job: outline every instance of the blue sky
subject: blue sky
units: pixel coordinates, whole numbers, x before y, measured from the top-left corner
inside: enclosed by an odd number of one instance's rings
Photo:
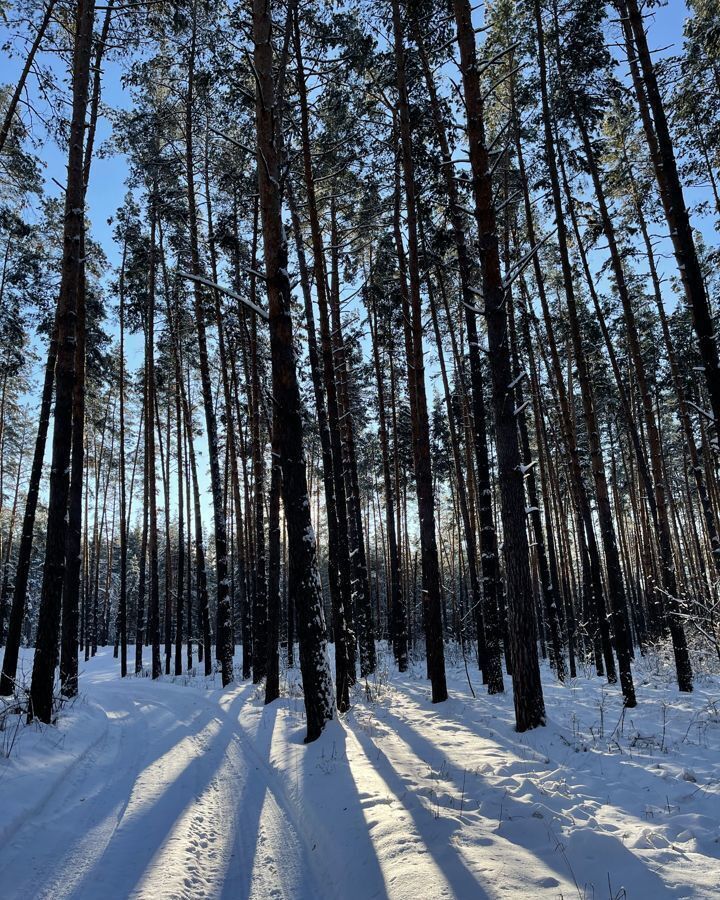
[[[108,156],[104,158],[95,156],[88,192],[88,212],[92,223],[93,235],[103,246],[111,262],[117,262],[118,252],[112,239],[112,230],[106,221],[122,203],[126,190],[127,166],[122,156]],[[682,27],[687,11],[684,0],[669,0],[666,5],[655,9],[655,19],[651,26],[651,46],[667,48],[666,52],[670,53],[677,50],[682,40]],[[121,65],[114,60],[104,63],[103,101],[113,108],[127,107],[131,100],[121,85]],[[66,148],[58,148],[52,141],[48,141],[42,151],[48,195],[57,195],[60,191],[52,179],[64,183]],[[15,84],[23,61],[19,54],[12,58],[6,56],[0,60],[0,84]],[[107,119],[101,118],[98,128],[98,148],[108,137],[111,131]],[[51,66],[62,80],[67,83],[67,74],[58,66],[58,61],[44,54],[43,63]],[[0,25],[0,43],[8,36],[7,27]]]
[[[96,155],[93,162],[88,194],[88,214],[91,221],[93,236],[103,247],[112,266],[119,262],[119,249],[112,239],[112,227],[107,221],[121,204],[128,188],[126,184],[128,173],[126,162],[121,155]],[[650,47],[663,48],[662,53],[678,52],[682,41],[682,26],[688,11],[683,0],[670,0],[667,4],[656,9],[654,20],[650,25]],[[51,141],[47,141],[41,152],[48,194],[57,196],[60,192],[53,179],[61,183],[65,182],[66,149],[58,147]],[[103,102],[113,108],[127,107],[131,101],[121,84],[122,67],[115,59],[104,63]],[[20,53],[12,58],[0,58],[0,83],[11,85],[15,83],[23,61]],[[43,64],[53,67],[58,81],[67,85],[67,73],[63,70],[57,57],[43,54]],[[107,118],[100,118],[95,148],[101,148],[110,135],[110,126]],[[136,348],[130,345],[130,366],[137,365],[140,360],[139,340]],[[696,223],[709,238],[713,232],[710,221]],[[6,26],[0,24],[0,44],[9,36]],[[699,199],[691,189],[686,197],[690,203]],[[674,264],[671,259],[666,264],[671,271]],[[107,326],[114,332],[115,327],[110,321]],[[198,450],[201,451],[203,442],[199,442]]]

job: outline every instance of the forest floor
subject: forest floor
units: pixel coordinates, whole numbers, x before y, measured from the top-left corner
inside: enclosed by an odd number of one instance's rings
[[[400,677],[383,653],[380,675],[355,690],[353,709],[310,746],[304,745],[303,703],[296,670],[283,674],[283,699],[265,708],[260,688],[243,682],[224,690],[214,678],[120,678],[111,650],[103,650],[82,668],[82,696],[62,712],[57,727],[7,725],[0,737],[0,892],[4,900],[159,898],[281,898],[314,899],[539,897],[658,900],[665,897],[717,898],[720,863],[720,678],[700,677],[693,695],[679,694],[661,655],[636,665],[639,706],[623,716],[618,690],[586,676],[562,686],[543,670],[548,726],[520,736],[513,730],[512,694],[488,697],[471,669],[477,699],[472,698],[461,661],[449,669],[450,701],[433,707],[420,663]],[[30,671],[31,651],[24,651],[24,670]]]

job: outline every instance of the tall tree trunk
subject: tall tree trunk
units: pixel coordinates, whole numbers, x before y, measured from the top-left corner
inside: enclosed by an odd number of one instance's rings
[[[472,404],[473,441],[477,474],[478,509],[481,538],[482,616],[476,616],[478,646],[484,645],[484,657],[480,655],[480,663],[485,674],[489,693],[494,694],[504,690],[501,662],[500,627],[498,612],[498,592],[502,590],[497,539],[492,500],[492,492],[483,377],[472,281],[472,266],[462,219],[462,206],[455,177],[445,121],[419,28],[413,19],[413,35],[418,48],[426,84],[430,97],[432,114],[443,163],[442,171],[449,203],[448,208],[457,258],[461,293],[460,297],[467,336]]]
[[[213,400],[202,289],[196,280],[193,284],[195,324],[197,335],[202,392],[209,451],[209,460],[214,518],[217,594],[217,639],[216,654],[221,667],[222,685],[227,686],[233,679],[233,644],[227,556],[227,531],[220,469],[217,420]],[[193,143],[194,70],[195,62],[196,30],[195,10],[193,6],[193,19],[191,45],[189,49],[185,128],[185,152],[190,246],[193,276],[202,275],[198,242],[197,207],[195,193]]]
[[[280,561],[281,541],[280,510],[281,468],[277,455],[274,435],[277,429],[277,423],[273,422],[273,429],[268,524],[269,540],[268,561],[267,620],[266,653],[266,680],[265,703],[269,704],[279,697],[279,636],[280,614]]]
[[[123,249],[123,257],[121,265],[119,284],[119,327],[120,331],[119,364],[119,476],[120,488],[120,555],[119,612],[118,618],[121,668],[121,677],[127,676],[127,524],[126,481],[125,438],[125,345],[124,341],[125,325],[125,302],[124,279],[127,246],[125,242]]]
[[[604,465],[594,394],[580,325],[567,239],[567,233],[561,196],[552,120],[544,78],[546,73],[544,35],[539,5],[536,1],[535,11],[539,58],[543,81],[542,87],[546,158],[551,183],[564,288],[574,358],[577,369],[590,454],[591,465],[596,491],[598,517],[606,564],[607,582],[621,682],[625,704],[630,707],[636,705],[631,669],[631,648],[626,613],[626,599]],[[614,663],[611,653],[606,652],[606,662],[609,682],[615,679]],[[604,627],[604,609],[598,604],[598,617],[601,633]]]
[[[652,511],[660,553],[662,588],[669,613],[668,620],[673,646],[679,688],[683,691],[692,691],[692,672],[685,633],[679,613],[678,588],[672,545],[660,436],[654,410],[646,368],[639,341],[638,328],[615,230],[607,203],[594,150],[587,127],[579,113],[575,110],[575,117],[581,137],[597,200],[603,232],[608,244],[611,266],[616,287],[622,305],[627,340],[641,401],[650,453],[652,481],[648,486],[653,493]],[[638,466],[645,466],[644,458],[638,454]]]
[[[330,519],[330,506],[328,510],[329,532],[331,527],[334,533],[329,536],[337,569],[330,577],[337,578],[333,628],[337,654],[340,649],[340,657],[336,657],[336,685],[341,712],[345,706],[346,680],[349,684],[355,682],[355,637],[351,623],[353,619],[351,562],[349,541],[346,488],[343,473],[343,463],[339,411],[332,347],[324,245],[316,201],[313,176],[308,105],[303,66],[299,24],[296,16],[294,26],[295,54],[299,72],[298,87],[300,106],[304,175],[312,243],[314,279],[319,313],[323,379],[327,404],[327,433],[323,440],[329,440],[330,453],[325,453],[322,463],[327,464],[332,479],[334,519]]]
[[[551,572],[542,526],[540,503],[537,489],[534,462],[531,456],[530,440],[525,413],[526,403],[522,388],[525,372],[521,367],[516,330],[515,311],[511,287],[507,287],[506,295],[509,335],[511,350],[514,400],[521,450],[525,460],[528,505],[527,512],[530,522],[545,613],[550,632],[551,664],[560,682],[565,681],[565,671],[556,579]],[[509,227],[506,223],[504,259],[506,273],[510,271]],[[543,503],[548,500],[543,496]],[[538,457],[541,451],[538,447]]]
[[[545,155],[551,183],[566,300],[571,323],[573,352],[577,364],[588,437],[598,451],[599,445],[592,394],[578,322],[572,271],[569,255],[553,134],[553,125],[548,92],[545,41],[539,2],[535,2],[534,7],[543,117]],[[591,582],[591,598],[586,594],[586,599],[591,601],[594,614],[593,632],[599,629],[600,638],[608,680],[614,683],[616,675],[599,567],[599,563],[588,499],[583,489],[573,425],[566,399],[563,403],[564,385],[558,366],[554,344],[550,343],[558,391],[562,408],[566,443],[571,448],[570,460],[574,476],[578,516],[583,524],[588,547]],[[611,520],[607,520],[608,507],[598,499],[598,505],[602,507],[601,534],[608,572],[608,591],[611,607],[616,610],[624,608],[624,592]],[[604,475],[599,452],[591,452],[596,490],[602,490]],[[620,676],[627,688],[626,700],[631,696],[628,667]],[[543,299],[543,310],[547,327],[551,330],[547,301]],[[626,652],[623,657],[629,666],[629,656]]]
[[[193,667],[193,606],[192,602],[193,592],[192,563],[192,534],[193,528],[191,522],[191,480],[187,429],[183,426],[183,442],[185,462],[184,478],[185,482],[185,498],[187,513],[187,545],[186,549],[187,571],[186,615],[187,657],[187,669],[189,673]]]
[[[407,633],[405,600],[403,595],[395,507],[395,494],[391,473],[391,455],[387,419],[384,373],[380,352],[380,339],[377,309],[373,301],[367,300],[368,318],[371,330],[371,339],[378,397],[378,419],[384,484],[386,529],[388,548],[388,576],[390,584],[389,618],[390,622],[390,633],[394,655],[401,673],[407,671],[408,663]]]
[[[2,571],[2,583],[0,587],[0,646],[4,644],[5,630],[5,618],[9,589],[11,558],[14,540],[14,532],[17,513],[18,500],[25,446],[26,426],[23,425],[18,456],[13,500],[10,513]]]
[[[84,234],[83,144],[88,97],[94,14],[94,0],[78,0],[76,8],[73,68],[73,104],[69,138],[67,186],[65,196],[62,275],[58,305],[58,356],[56,370],[56,396],[45,558],[31,690],[31,708],[29,714],[49,724],[52,714],[53,688],[57,654],[61,599],[64,576],[67,529],[67,512],[72,433],[73,391],[75,381],[78,298],[82,285]]]
[[[638,188],[630,161],[623,146],[623,158],[638,222],[646,253],[656,307],[661,326],[665,347],[678,405],[678,416],[681,422],[690,459],[690,465],[703,512],[705,527],[710,544],[715,568],[720,574],[720,538],[718,534],[717,521],[712,502],[704,476],[697,445],[689,415],[686,392],[682,379],[681,370],[663,301],[661,284],[655,261],[655,256]]]
[[[236,541],[235,545],[234,576],[236,581],[241,622],[247,614],[246,572],[244,546],[244,528],[238,466],[237,438],[231,395],[230,376],[226,345],[226,328],[219,290],[214,290],[214,306],[218,332],[218,346],[223,392],[227,448],[227,462],[230,469]],[[218,279],[210,187],[209,164],[206,141],[205,168],[205,179],[208,232],[213,280],[216,284]],[[231,620],[230,628],[234,650],[234,627]]]
[[[178,676],[182,674],[182,647],[184,619],[183,614],[185,574],[185,535],[184,531],[185,523],[184,517],[185,463],[183,451],[184,441],[182,422],[182,407],[180,393],[180,384],[176,378],[175,391],[176,456],[177,464],[177,501],[178,507],[177,530],[177,563],[176,586],[174,674]],[[190,621],[188,616],[188,645],[190,642]]]
[[[148,614],[149,637],[152,643],[152,679],[157,678],[163,673],[160,650],[159,577],[157,513],[156,456],[155,424],[157,399],[154,356],[155,352],[155,333],[154,329],[156,290],[156,187],[152,185],[150,201],[150,238],[148,276],[148,303],[146,315],[146,342],[147,388],[145,421],[148,482],[149,518],[148,550],[150,583]]]
[[[693,326],[697,335],[716,431],[720,422],[720,361],[712,313],[681,184],[672,140],[654,66],[648,46],[644,22],[637,0],[614,0],[620,14],[631,73],[652,162],[682,284],[692,315]],[[691,673],[686,672],[684,678],[691,678]],[[716,432],[714,439],[716,448],[718,437]]]
[[[170,399],[168,395],[166,410],[166,434],[165,447],[163,447],[162,425],[157,404],[155,409],[158,446],[160,458],[160,470],[162,475],[163,502],[165,542],[163,555],[164,597],[162,623],[164,649],[164,673],[169,676],[171,669],[172,641],[172,548],[170,530],[170,462],[171,444]]]
[[[147,412],[147,394],[148,390],[147,375],[147,355],[146,353],[143,386],[143,414],[139,427],[143,433],[144,444],[142,525],[141,536],[135,636],[135,661],[134,670],[136,675],[142,673],[143,663],[143,648],[147,618],[145,612],[147,573],[147,553],[149,522],[149,461],[147,439],[147,430],[144,426],[145,419]]]
[[[344,599],[341,591],[339,555],[340,540],[334,480],[332,447],[317,340],[309,277],[301,227],[295,204],[292,183],[288,180],[287,189],[289,206],[291,211],[300,282],[303,295],[307,330],[308,350],[321,446],[324,491],[328,534],[328,576],[331,600],[332,623],[335,652],[336,701],[339,712],[345,712],[349,707],[349,686],[352,679],[349,671],[348,644],[350,640]],[[294,623],[292,594],[288,589],[288,659],[293,658]],[[347,584],[347,601],[351,600]]]
[[[481,667],[485,668],[484,630],[481,611],[482,595],[479,577],[478,554],[474,528],[471,515],[465,476],[462,465],[457,427],[450,388],[436,307],[431,284],[428,277],[427,287],[430,308],[446,405],[454,469],[457,499],[463,526],[471,596],[471,602],[477,624],[478,645],[478,656]]]
[[[353,421],[347,381],[349,376],[340,313],[339,244],[335,200],[331,198],[331,276],[329,293],[332,329],[331,341],[332,353],[332,376],[335,380],[338,397],[339,424],[342,434],[342,466],[345,477],[351,564],[353,569],[355,619],[360,651],[360,675],[365,678],[376,670],[375,630],[373,624],[370,590],[358,474]]]
[[[78,688],[78,623],[80,596],[82,528],[82,499],[84,464],[86,338],[85,289],[85,238],[82,234],[82,264],[77,309],[76,371],[73,398],[72,449],[65,576],[63,586],[60,675],[62,693],[69,697],[76,696]],[[101,66],[109,31],[113,0],[107,6],[100,38],[97,43],[93,66],[94,75],[83,163],[83,185],[86,192],[89,179],[99,107],[102,72]]]
[[[266,675],[267,656],[265,650],[267,639],[268,596],[264,515],[265,503],[265,444],[261,416],[263,401],[260,374],[258,342],[257,316],[253,314],[250,341],[250,359],[251,381],[249,412],[251,432],[253,482],[253,521],[255,540],[255,555],[253,572],[254,588],[252,617],[253,629],[253,646],[258,648],[258,652],[253,654],[253,683],[259,683]],[[253,260],[253,269],[257,263]]]
[[[415,426],[413,443],[423,579],[422,590],[428,673],[431,682],[433,703],[441,702],[447,699],[441,607],[442,603],[436,532],[435,508],[430,450],[429,421],[426,396],[420,276],[418,248],[416,193],[414,177],[411,124],[405,66],[405,53],[399,0],[392,0],[392,14],[396,79],[399,97],[398,109],[400,123],[401,155],[407,217],[409,294],[410,322],[411,337],[408,356],[408,380],[413,382],[414,389],[411,393],[411,411]]]
[[[302,431],[301,405],[293,344],[293,332],[290,312],[291,292],[288,271],[288,247],[282,221],[282,199],[280,189],[279,152],[276,142],[275,116],[277,112],[273,71],[271,0],[253,0],[254,69],[256,77],[257,168],[264,240],[265,272],[268,290],[273,394],[277,427],[276,439],[282,474],[284,507],[288,528],[289,553],[292,559],[307,726],[306,742],[319,737],[325,725],[333,716],[333,691],[328,659],[321,585],[317,563],[316,542],[311,522]]]
[[[13,693],[22,634],[22,625],[25,614],[28,581],[31,561],[36,513],[51,410],[57,353],[57,317],[48,350],[39,414],[38,429],[36,437],[30,474],[25,502],[25,507],[19,543],[7,637],[0,680],[0,696],[9,696]]]
[[[484,312],[487,327],[501,505],[508,602],[508,626],[517,730],[522,731],[544,724],[545,716],[532,606],[533,602],[525,514],[525,491],[516,419],[511,390],[512,372],[505,302],[505,288],[501,273],[488,151],[485,142],[482,98],[470,4],[469,0],[453,0],[462,71],[473,191],[481,259]]]
[[[549,573],[556,605],[562,598],[560,572],[557,559],[556,543],[553,539],[554,535],[552,508],[553,503],[551,478],[548,472],[549,454],[547,450],[548,443],[540,392],[540,386],[535,355],[530,335],[529,318],[525,305],[527,301],[527,290],[521,276],[521,294],[523,302],[522,314],[519,316],[527,360],[529,365],[530,386],[535,424],[535,436],[538,453],[543,503],[543,515],[547,540]],[[565,606],[570,677],[576,678],[576,662],[575,656],[576,624],[573,600],[571,592],[565,592]]]

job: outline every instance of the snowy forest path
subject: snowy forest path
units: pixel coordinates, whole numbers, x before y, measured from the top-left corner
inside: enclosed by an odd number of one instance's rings
[[[8,731],[0,732],[0,894],[2,900],[357,900],[481,900],[500,897],[619,896],[715,900],[719,854],[717,761],[720,733],[718,681],[709,678],[688,696],[669,683],[648,680],[647,696],[624,722],[621,694],[588,677],[565,686],[546,678],[548,727],[520,735],[514,729],[512,695],[470,698],[463,668],[452,671],[450,699],[440,706],[432,703],[422,664],[409,673],[355,687],[351,711],[327,724],[320,739],[307,745],[302,689],[297,669],[283,671],[282,698],[265,706],[263,687],[239,680],[223,689],[214,675],[152,680],[147,677],[120,679],[111,650],[103,648],[81,673],[82,697],[64,708],[56,726],[23,727],[8,758]]]
[[[88,703],[105,714],[107,724],[97,741],[77,760],[42,804],[41,820],[33,816],[14,833],[2,851],[2,896],[19,900],[52,900],[126,897],[141,900],[214,897],[287,898],[318,896],[318,879],[299,834],[288,816],[287,804],[264,774],[258,778],[259,763],[248,754],[247,741],[239,732],[238,711],[254,688],[250,685],[238,686],[221,705],[206,692],[132,677],[122,682],[105,670],[90,671],[84,682]]]

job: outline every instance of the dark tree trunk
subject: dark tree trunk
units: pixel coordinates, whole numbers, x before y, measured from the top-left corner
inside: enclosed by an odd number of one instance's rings
[[[317,564],[316,543],[310,517],[302,427],[301,402],[297,377],[290,310],[291,291],[288,273],[288,246],[283,226],[278,151],[274,118],[277,112],[273,74],[272,24],[270,0],[253,0],[254,69],[257,77],[256,92],[257,165],[264,240],[265,272],[268,290],[273,394],[277,427],[276,439],[282,474],[284,508],[288,527],[289,553],[292,559],[307,726],[306,742],[319,737],[325,725],[333,716],[333,691],[328,660],[321,583]]]
[[[620,14],[632,77],[652,162],[682,284],[692,315],[693,326],[697,335],[712,412],[717,428],[720,421],[720,362],[713,318],[676,163],[675,153],[655,69],[648,46],[643,15],[636,0],[615,0]],[[678,677],[687,685],[691,685],[692,677],[688,662],[676,658],[677,664],[684,673]],[[718,437],[716,433],[714,438],[716,449]]]
[[[273,437],[268,521],[269,541],[268,564],[267,625],[266,650],[266,680],[265,703],[269,704],[279,697],[279,636],[280,614],[280,552],[281,548],[280,515],[280,494],[282,474],[281,469],[275,448],[276,444]],[[278,424],[274,422],[272,427],[274,436]]]
[[[652,481],[647,477],[645,459],[637,447],[638,464],[645,476],[660,553],[662,587],[669,613],[668,620],[673,645],[679,688],[683,691],[692,691],[692,672],[684,629],[679,612],[677,577],[673,555],[660,435],[655,415],[646,368],[640,345],[637,324],[615,231],[607,204],[593,145],[585,123],[576,110],[576,118],[595,191],[603,232],[607,241],[615,285],[622,304],[626,335],[641,401],[650,453]],[[631,422],[630,431],[636,435],[637,431]]]
[[[72,436],[73,391],[75,382],[78,298],[82,285],[84,228],[83,143],[88,97],[94,14],[94,0],[77,0],[73,67],[73,104],[69,138],[67,187],[65,197],[62,273],[57,315],[58,331],[58,356],[56,370],[56,395],[46,549],[32,680],[30,717],[35,716],[47,723],[51,721],[54,679],[57,660],[62,588],[64,579]]]
[[[78,304],[75,384],[73,394],[73,429],[65,577],[63,587],[60,672],[62,694],[70,698],[78,693],[78,634],[82,551],[83,483],[84,478],[86,334],[85,311],[85,238],[83,234],[82,255]],[[106,11],[101,34],[97,44],[93,65],[94,74],[83,166],[83,185],[86,192],[89,179],[98,114],[102,73],[101,67],[109,30],[113,0],[109,2]]]
[[[331,600],[333,604],[333,632],[336,656],[336,688],[340,712],[349,708],[349,685],[355,681],[355,637],[352,627],[352,591],[346,491],[343,473],[343,462],[338,403],[332,348],[324,246],[315,196],[310,140],[310,130],[307,95],[305,84],[299,24],[296,15],[294,25],[295,53],[299,72],[298,87],[300,107],[305,187],[308,200],[308,215],[311,233],[315,283],[319,313],[322,367],[318,358],[315,367],[318,377],[323,379],[327,404],[326,422],[320,422],[323,454],[323,469],[326,482],[326,502],[329,496],[328,489],[332,489],[332,499],[327,505],[330,559],[332,570],[330,574]],[[309,279],[307,279],[306,315],[309,327],[314,318],[309,293]],[[310,342],[315,345],[314,333]]]
[[[214,304],[218,333],[218,347],[223,393],[227,448],[227,464],[230,469],[236,541],[233,573],[237,586],[238,599],[241,621],[247,616],[246,572],[244,546],[244,528],[238,466],[237,439],[231,396],[230,377],[226,345],[226,331],[223,311],[219,290],[214,290]],[[209,164],[206,143],[205,166],[206,200],[209,238],[213,280],[216,284],[218,280],[210,186]],[[231,619],[230,628],[234,650],[235,635],[234,620]]]
[[[142,526],[141,537],[135,635],[135,661],[134,670],[136,675],[142,673],[143,663],[143,650],[146,620],[145,609],[147,587],[147,554],[149,523],[149,466],[147,440],[147,429],[143,427],[147,410],[147,360],[146,358],[143,391],[143,415],[139,426],[143,433],[144,445]]]
[[[333,636],[335,647],[335,657],[336,699],[338,710],[344,713],[349,707],[349,687],[351,679],[349,671],[348,648],[349,636],[345,609],[340,583],[339,544],[340,540],[334,482],[332,449],[319,355],[317,345],[316,332],[309,277],[300,223],[295,206],[291,182],[288,182],[287,189],[292,218],[301,287],[303,294],[308,343],[308,350],[321,446],[323,478],[328,534],[328,576],[331,600]],[[292,593],[288,589],[288,660],[293,658],[294,622]]]
[[[368,300],[368,314],[371,331],[371,338],[378,396],[378,420],[381,448],[385,502],[386,530],[388,546],[388,576],[390,583],[390,598],[389,609],[390,631],[394,654],[400,672],[407,672],[408,662],[407,633],[405,600],[403,595],[394,497],[394,490],[391,473],[391,455],[388,432],[386,406],[384,374],[380,354],[380,338],[377,313],[374,303]]]
[[[488,151],[485,143],[482,96],[469,0],[453,0],[462,71],[473,191],[481,260],[484,312],[487,328],[502,518],[508,602],[507,609],[515,711],[517,730],[522,731],[545,724],[545,713],[538,660],[525,514],[525,489],[515,413],[511,390],[512,374],[504,285],[501,273]]]
[[[25,446],[26,426],[23,427],[18,457],[14,491],[6,540],[2,570],[2,583],[0,589],[0,646],[4,644],[5,632],[5,619],[10,580],[11,558],[13,548],[15,524],[17,515],[18,500]]]
[[[259,683],[266,675],[267,654],[264,649],[267,643],[268,597],[264,512],[265,506],[265,443],[261,417],[263,402],[261,386],[258,341],[257,316],[253,315],[250,343],[250,361],[251,373],[250,410],[253,480],[253,521],[255,541],[255,554],[253,571],[254,587],[252,616],[253,632],[253,646],[259,650],[253,654],[253,683]],[[253,269],[256,264],[253,259]]]
[[[222,685],[226,686],[233,681],[233,644],[227,554],[227,527],[220,469],[217,420],[213,401],[202,290],[196,280],[193,285],[194,307],[194,316],[198,345],[202,392],[209,451],[209,460],[214,517],[217,594],[217,639],[216,654],[221,667]],[[192,132],[193,128],[194,78],[196,25],[193,12],[192,36],[189,57],[185,128],[185,153],[187,188],[189,233],[193,275],[202,276],[198,244],[197,208],[195,193]]]
[[[506,297],[513,368],[514,398],[521,448],[525,461],[524,465],[528,468],[526,481],[527,485],[528,511],[534,544],[545,615],[550,632],[551,664],[560,682],[565,681],[565,668],[556,579],[551,572],[542,526],[540,503],[530,445],[529,434],[524,409],[526,405],[522,387],[524,375],[520,362],[516,336],[515,313],[511,289],[508,289]],[[509,271],[509,250],[506,245],[505,270]]]
[[[180,393],[180,384],[176,383],[175,388],[176,445],[177,455],[177,490],[178,518],[176,594],[174,672],[177,677],[182,674],[183,607],[184,602],[185,568],[184,501],[185,481],[185,464],[183,450],[182,407]],[[188,644],[190,644],[190,622],[188,616]]]
[[[39,416],[39,420],[27,493],[16,566],[12,601],[8,625],[7,638],[0,681],[0,696],[10,696],[14,689],[25,608],[34,534],[35,519],[49,424],[57,355],[57,321],[53,327],[47,358]]]
[[[347,380],[349,375],[346,358],[340,313],[338,237],[335,201],[331,198],[331,274],[329,295],[331,316],[332,375],[336,385],[338,400],[339,425],[342,439],[342,467],[345,479],[350,550],[354,589],[353,593],[356,627],[360,652],[360,676],[366,677],[376,670],[375,632],[372,617],[372,610],[359,485],[352,413],[350,406]]]
[[[86,342],[85,307],[85,266],[82,262],[77,299],[75,382],[73,390],[71,467],[67,530],[67,541],[62,606],[60,672],[61,691],[66,698],[76,696],[78,689],[78,624],[80,593],[82,530],[85,430],[85,364]],[[81,240],[81,251],[84,259],[84,234]]]
[[[431,70],[426,56],[419,28],[415,25],[414,38],[418,46],[426,83],[430,96],[434,124],[443,161],[442,170],[449,202],[448,207],[458,263],[462,308],[467,334],[472,406],[473,438],[477,476],[478,509],[481,540],[482,616],[479,607],[476,622],[478,646],[484,648],[484,654],[478,653],[490,694],[504,691],[501,660],[500,625],[498,611],[498,594],[501,590],[499,557],[493,505],[483,377],[472,281],[472,266],[463,224],[460,198],[451,160],[451,153],[444,119]]]
[[[416,195],[414,179],[411,125],[405,67],[405,54],[399,0],[392,0],[392,11],[396,78],[398,91],[402,165],[407,215],[409,295],[411,341],[408,356],[408,379],[413,381],[415,387],[411,392],[411,410],[414,423],[414,438],[413,442],[421,552],[423,605],[428,674],[431,681],[433,702],[441,702],[447,699],[442,622],[442,602],[435,525],[435,509],[430,448],[429,420],[425,387],[421,289],[418,249]]]
[[[583,411],[589,445],[591,465],[596,491],[598,517],[602,542],[605,555],[607,583],[623,695],[626,707],[634,707],[636,703],[631,668],[632,652],[626,614],[626,598],[604,464],[594,393],[580,323],[568,246],[567,235],[552,129],[551,113],[546,91],[542,91],[545,122],[546,160],[550,177],[556,218],[558,242],[572,346],[580,387]],[[536,2],[535,14],[541,68],[545,73],[544,37],[539,6]],[[609,682],[615,679],[614,661],[610,650],[605,657]],[[602,634],[605,627],[605,610],[598,605],[598,620]]]
[[[596,543],[588,496],[585,491],[581,474],[575,432],[559,367],[555,345],[551,342],[558,394],[563,412],[563,428],[572,466],[578,516],[583,525],[588,552],[590,581],[585,596],[594,619],[592,632],[598,632],[608,680],[614,683],[616,674],[602,585],[599,554]],[[576,326],[575,297],[567,241],[555,152],[552,120],[548,90],[544,34],[539,3],[535,2],[534,9],[537,37],[546,162],[550,176],[563,275],[563,283],[569,313]],[[580,380],[586,420],[590,419],[589,432],[593,430],[591,421],[594,417],[588,379],[585,375],[584,356],[578,328],[573,327],[573,349],[579,369],[584,368]],[[607,557],[608,550],[613,558],[613,543],[610,530],[606,528],[603,533],[606,562],[613,581],[608,584],[611,606],[624,596],[622,581],[617,579],[617,568]],[[540,292],[544,316],[550,333],[550,317],[544,292]],[[598,457],[595,453],[593,474],[602,478],[598,465]],[[601,674],[601,664],[596,653],[598,673]],[[594,642],[597,647],[597,637],[593,635]],[[628,669],[624,676],[627,684]],[[599,482],[596,476],[596,490]],[[628,685],[628,698],[631,693]]]
[[[162,673],[162,666],[160,646],[159,579],[157,513],[156,457],[155,423],[157,401],[154,357],[155,349],[154,324],[155,318],[156,272],[156,214],[155,210],[156,192],[153,185],[150,201],[150,237],[148,283],[148,305],[146,315],[146,369],[147,385],[145,421],[148,482],[148,499],[149,521],[148,549],[150,585],[148,611],[149,638],[152,644],[152,678],[156,680]]]
[[[126,492],[125,435],[125,356],[124,333],[124,279],[126,246],[124,246],[119,285],[120,369],[119,376],[119,469],[118,475],[120,484],[120,572],[118,620],[121,669],[121,677],[126,677],[127,673],[127,515]]]

